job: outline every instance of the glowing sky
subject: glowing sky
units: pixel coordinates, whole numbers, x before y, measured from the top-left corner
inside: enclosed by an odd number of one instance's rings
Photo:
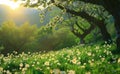
[[[20,3],[19,2],[15,2],[8,0],[0,0],[0,4],[3,4],[9,6],[11,9],[15,9],[19,7],[20,5]]]

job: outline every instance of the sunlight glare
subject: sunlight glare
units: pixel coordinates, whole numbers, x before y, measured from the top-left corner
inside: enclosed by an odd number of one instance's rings
[[[0,4],[3,4],[9,6],[10,8],[14,10],[18,8],[20,5],[19,3],[8,0],[0,0]]]

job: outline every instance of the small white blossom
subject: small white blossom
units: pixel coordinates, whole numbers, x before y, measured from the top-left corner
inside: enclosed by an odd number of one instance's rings
[[[118,63],[120,63],[120,57],[118,60]]]
[[[1,68],[0,66],[0,72],[4,71],[3,70],[2,66]]]
[[[88,52],[87,55],[90,56],[93,54],[90,52]]]
[[[84,74],[91,74],[91,72],[87,72]]]
[[[51,64],[49,62],[45,62],[44,65],[49,66]]]
[[[74,70],[70,70],[69,69],[68,74],[75,74],[75,71]]]
[[[22,67],[23,67],[23,63],[20,63],[19,66]]]
[[[77,62],[77,58],[75,58],[70,61],[74,64],[78,63]]]
[[[25,65],[26,69],[27,68],[31,66],[28,64]]]

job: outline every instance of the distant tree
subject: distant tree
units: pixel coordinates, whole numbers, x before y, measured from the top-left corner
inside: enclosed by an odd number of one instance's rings
[[[32,26],[28,23],[24,23],[22,26],[18,26],[13,22],[10,21],[3,23],[1,27],[0,28],[0,41],[3,46],[4,46],[4,50],[2,50],[2,53],[5,53],[3,54],[14,51],[18,51],[22,48],[25,46],[23,45],[25,45],[30,42],[30,41],[34,39],[35,32],[37,28],[35,27],[37,26]]]

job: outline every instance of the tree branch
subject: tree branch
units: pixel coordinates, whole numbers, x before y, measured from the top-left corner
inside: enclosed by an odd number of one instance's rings
[[[80,26],[79,25],[77,21],[76,22],[75,24],[78,26],[79,30],[80,28],[84,33],[85,30]]]

